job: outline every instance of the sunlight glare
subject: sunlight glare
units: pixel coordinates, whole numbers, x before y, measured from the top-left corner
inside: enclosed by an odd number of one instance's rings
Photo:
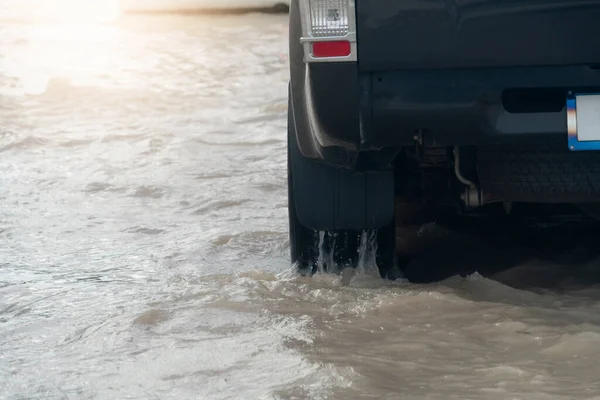
[[[107,71],[114,71],[120,67],[118,48],[120,30],[118,24],[112,24],[119,17],[118,0],[14,0],[21,3],[13,8],[23,15],[22,20],[32,23],[25,31],[27,40],[20,46],[15,46],[11,51],[11,57],[5,61],[3,66],[12,76],[19,77],[19,87],[13,91],[18,94],[42,94],[58,85],[61,93],[67,93],[69,85],[94,87],[110,84],[105,78]]]
[[[93,23],[110,22],[119,16],[119,0],[46,0],[41,5],[41,11],[45,17],[47,17],[58,22],[75,23]]]

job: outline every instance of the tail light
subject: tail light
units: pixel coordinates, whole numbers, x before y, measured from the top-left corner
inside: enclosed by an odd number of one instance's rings
[[[299,0],[301,14],[303,35],[301,39],[304,48],[305,62],[312,62],[356,61],[355,0]]]

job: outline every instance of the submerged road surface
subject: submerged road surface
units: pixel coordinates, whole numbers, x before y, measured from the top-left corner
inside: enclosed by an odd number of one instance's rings
[[[367,273],[348,281],[335,276],[295,277],[288,263],[286,177],[287,15],[129,17],[99,24],[25,17],[15,1],[0,12],[0,399],[477,399],[600,399],[600,291],[595,285],[573,288],[559,281],[560,291],[527,287],[515,288],[477,274],[429,285],[381,281]],[[540,279],[550,266],[534,265]],[[472,262],[486,264],[493,254]]]

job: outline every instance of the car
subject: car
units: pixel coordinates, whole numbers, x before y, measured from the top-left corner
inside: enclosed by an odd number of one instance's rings
[[[409,240],[413,227],[474,216],[493,215],[497,221],[536,205],[552,212],[563,205],[577,207],[600,202],[600,24],[600,0],[498,0],[476,1],[434,0],[291,0],[289,17],[288,182],[289,238],[292,263],[305,275],[359,265],[365,249],[370,247],[382,277],[392,279],[402,272],[403,261],[413,256],[409,248],[404,254],[398,245]]]
[[[122,12],[127,13],[181,12],[214,11],[261,10],[286,11],[289,9],[290,0],[119,0],[119,5]]]

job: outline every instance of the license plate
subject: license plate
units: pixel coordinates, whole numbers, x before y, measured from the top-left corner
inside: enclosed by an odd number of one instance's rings
[[[600,93],[589,93],[579,94],[569,92],[567,99],[567,120],[568,146],[571,151],[579,151],[600,150]]]

